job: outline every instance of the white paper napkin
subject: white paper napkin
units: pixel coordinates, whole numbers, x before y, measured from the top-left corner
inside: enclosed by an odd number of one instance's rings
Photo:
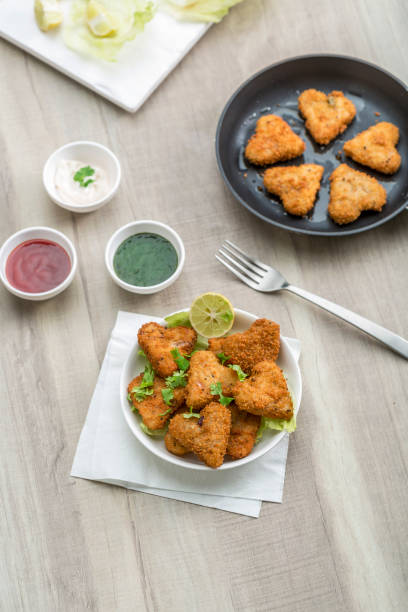
[[[151,453],[134,437],[123,416],[120,403],[119,386],[121,371],[128,354],[137,340],[137,331],[142,324],[153,320],[163,324],[163,319],[133,313],[119,312],[108,346],[78,445],[71,472],[72,476],[100,481],[147,493],[221,509],[254,517],[259,517],[262,500],[281,503],[288,447],[288,435],[273,449],[258,459],[237,469],[224,471],[198,472],[173,465],[162,460]],[[297,359],[300,353],[300,342],[294,339],[287,339]]]

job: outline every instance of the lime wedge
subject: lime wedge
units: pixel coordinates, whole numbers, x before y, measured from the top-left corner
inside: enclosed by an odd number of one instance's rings
[[[60,7],[59,0],[35,0],[34,7],[34,12],[38,27],[45,32],[55,28],[61,24],[63,17],[63,13]]]
[[[191,324],[197,333],[206,338],[221,337],[231,329],[234,322],[235,314],[232,306],[229,300],[221,294],[213,293],[205,293],[194,300],[189,315]]]
[[[98,37],[106,37],[114,35],[117,30],[117,23],[113,16],[107,11],[103,5],[95,0],[90,0],[87,7],[87,23],[88,27],[93,34]]]

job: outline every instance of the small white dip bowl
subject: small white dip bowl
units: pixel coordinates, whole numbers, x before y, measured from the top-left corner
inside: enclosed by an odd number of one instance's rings
[[[17,296],[28,300],[37,301],[45,300],[53,297],[60,293],[68,287],[72,281],[76,271],[77,265],[77,256],[75,248],[69,238],[62,233],[52,228],[39,226],[22,229],[11,236],[5,241],[0,250],[0,278],[6,288],[13,294]],[[33,293],[20,290],[13,286],[8,280],[6,274],[6,265],[8,257],[13,250],[23,242],[34,239],[40,239],[53,241],[61,246],[68,253],[71,263],[71,268],[67,277],[58,285],[50,290],[38,293]]]
[[[107,244],[105,252],[105,261],[108,271],[115,283],[129,292],[141,294],[152,294],[160,291],[171,285],[180,275],[184,265],[185,257],[185,250],[184,245],[179,235],[169,226],[162,223],[150,220],[142,220],[140,221],[132,222],[119,228],[112,236]],[[151,233],[156,234],[168,240],[176,250],[178,258],[178,264],[174,273],[167,279],[161,283],[149,286],[136,286],[123,281],[119,278],[114,269],[113,264],[113,260],[117,249],[124,240],[137,233]]]
[[[52,201],[61,207],[74,212],[82,213],[91,212],[103,206],[111,200],[115,194],[119,186],[121,177],[121,168],[118,158],[105,146],[95,142],[89,141],[76,141],[65,145],[58,149],[49,157],[44,166],[43,173],[43,183],[46,190]],[[55,175],[58,163],[62,160],[78,160],[90,165],[94,164],[104,170],[107,176],[107,180],[109,185],[109,191],[104,197],[90,204],[78,204],[62,200],[55,186]]]

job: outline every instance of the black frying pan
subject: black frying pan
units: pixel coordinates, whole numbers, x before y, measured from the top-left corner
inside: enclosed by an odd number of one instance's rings
[[[371,63],[349,57],[333,55],[310,55],[289,59],[273,65],[252,76],[235,92],[226,105],[219,120],[216,136],[216,155],[221,174],[226,184],[237,200],[253,213],[269,223],[292,231],[309,234],[337,236],[361,232],[378,226],[400,213],[408,204],[408,88],[394,76]],[[318,198],[312,211],[304,218],[295,217],[285,212],[277,197],[267,194],[263,188],[263,171],[246,161],[243,154],[246,143],[254,131],[257,120],[262,114],[275,113],[287,121],[295,132],[306,141],[306,150],[303,156],[281,165],[296,165],[304,163],[316,163],[324,165],[325,169]],[[380,213],[366,211],[353,223],[343,226],[336,225],[327,214],[329,195],[329,174],[342,162],[365,172],[378,179],[387,191],[387,203]],[[327,93],[333,90],[340,90],[355,103],[357,112],[356,117],[344,133],[327,146],[320,146],[316,144],[306,130],[297,109],[297,99],[302,90],[314,88]],[[397,174],[387,176],[364,167],[347,158],[342,152],[344,142],[379,121],[390,121],[400,128],[400,140],[398,148],[403,161]]]

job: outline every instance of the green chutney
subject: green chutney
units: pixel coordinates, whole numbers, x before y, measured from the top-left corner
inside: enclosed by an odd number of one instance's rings
[[[132,285],[145,287],[155,285],[166,280],[176,271],[178,264],[178,256],[176,251],[172,244],[165,238],[159,235],[151,233],[139,233],[131,236],[121,243],[114,254],[113,265],[115,272],[121,280]]]

